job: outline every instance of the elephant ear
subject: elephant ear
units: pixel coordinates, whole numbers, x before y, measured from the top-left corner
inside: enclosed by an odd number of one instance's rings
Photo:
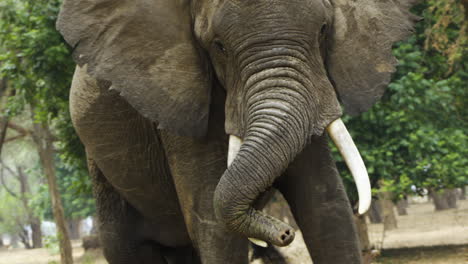
[[[417,1],[411,0],[331,0],[334,8],[334,19],[331,38],[329,37],[327,61],[328,72],[346,112],[353,115],[368,110],[383,94],[386,87],[390,81],[392,74],[395,70],[396,60],[392,53],[392,45],[396,42],[402,40],[412,32],[414,23],[418,18],[410,13],[409,8]]]
[[[192,32],[189,0],[64,0],[56,27],[74,49],[73,57],[80,66],[87,64],[88,72],[94,78],[111,82],[111,89],[117,91],[142,115],[159,124],[158,128],[166,129],[181,135],[202,136],[206,133],[210,100],[211,82],[208,68],[202,62],[200,54]]]

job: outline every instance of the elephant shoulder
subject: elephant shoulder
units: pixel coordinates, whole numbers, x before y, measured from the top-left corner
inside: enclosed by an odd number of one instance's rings
[[[114,118],[127,115],[139,116],[129,104],[116,92],[109,89],[111,83],[104,81],[98,80],[90,76],[87,72],[86,65],[82,67],[77,66],[74,75],[71,87],[70,96],[70,111],[73,123],[76,128],[85,125],[90,125],[90,122],[95,122],[99,123],[105,119]]]
[[[70,94],[70,112],[73,124],[82,142],[89,148],[102,144],[98,142],[106,141],[110,144],[117,142],[123,138],[127,138],[131,135],[137,133],[149,132],[157,125],[142,116],[124,99],[116,92],[109,89],[110,85],[108,82],[101,81],[92,77],[87,73],[86,66],[82,67],[77,66],[73,79]]]

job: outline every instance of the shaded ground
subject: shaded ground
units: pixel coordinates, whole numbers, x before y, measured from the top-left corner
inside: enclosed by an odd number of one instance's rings
[[[369,229],[371,241],[378,248],[383,247],[382,255],[373,263],[378,264],[468,264],[468,201],[459,201],[459,208],[438,212],[434,212],[432,203],[414,204],[409,205],[407,216],[397,216],[398,224],[398,229],[383,233],[383,226],[379,224],[370,224]],[[48,264],[59,263],[59,255],[50,253],[47,249],[37,249],[33,250],[17,249],[8,250],[0,248],[0,264]],[[308,255],[299,232],[296,240],[288,247],[279,249],[282,255],[287,256],[288,262],[296,264],[309,264]],[[74,256],[77,264],[106,264],[100,251],[90,251],[85,254],[79,242],[74,242]],[[255,264],[261,264],[261,261],[256,261]]]
[[[378,264],[444,264],[464,264],[468,263],[468,246],[439,246],[435,247],[417,248],[397,249],[393,249],[384,251],[382,255],[375,263]]]

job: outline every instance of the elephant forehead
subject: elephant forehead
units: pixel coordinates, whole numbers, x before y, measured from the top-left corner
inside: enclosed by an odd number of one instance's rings
[[[210,31],[212,23],[212,18],[217,10],[221,7],[222,1],[218,0],[198,0],[194,6],[193,11],[195,15],[194,30],[195,35],[200,38],[204,37],[203,33]]]
[[[239,31],[257,31],[262,29],[282,27],[299,28],[304,28],[313,27],[318,21],[320,24],[329,16],[327,10],[330,5],[321,0],[259,0],[255,1],[237,0],[226,1],[217,12],[214,18],[214,26],[221,29],[230,28],[234,30],[239,28]]]

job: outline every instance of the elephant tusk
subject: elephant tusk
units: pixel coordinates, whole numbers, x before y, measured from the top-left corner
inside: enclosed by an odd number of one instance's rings
[[[228,158],[227,159],[228,167],[229,167],[237,155],[242,144],[242,139],[236,136],[232,135],[230,135],[229,140]]]
[[[359,152],[344,124],[340,118],[334,121],[327,127],[327,131],[343,157],[353,177],[357,187],[359,198],[359,206],[358,211],[361,215],[367,212],[371,203],[371,188],[368,174],[365,165]]]
[[[258,246],[266,248],[267,247],[268,247],[267,241],[266,243],[265,241],[253,238],[248,238],[252,243]]]

